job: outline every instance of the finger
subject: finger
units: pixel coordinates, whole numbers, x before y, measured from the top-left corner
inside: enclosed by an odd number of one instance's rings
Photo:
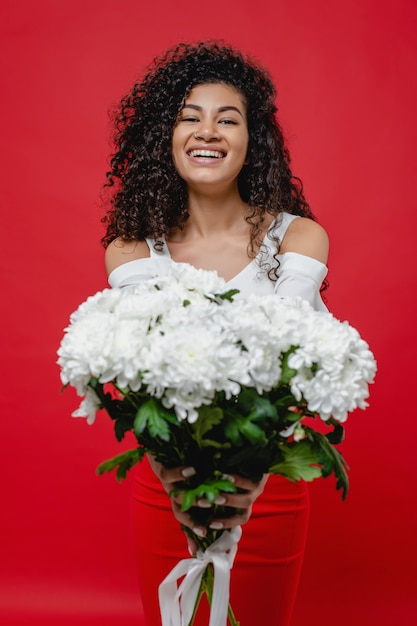
[[[196,542],[186,533],[185,532],[186,536],[188,547],[189,552],[191,556],[194,556],[198,550],[198,547]]]
[[[260,494],[263,492],[268,475],[267,475],[258,483],[254,483],[247,479],[237,477],[236,482],[243,486],[239,486],[240,493],[229,493],[223,492],[217,496],[213,502],[211,502],[205,498],[201,498],[195,501],[193,506],[200,508],[207,509],[211,508],[213,505],[226,506],[242,509],[249,508]],[[171,495],[172,500],[178,504],[182,504],[184,492],[181,492],[175,495]]]
[[[235,486],[239,489],[248,490],[246,491],[251,491],[259,487],[265,488],[264,487],[268,479],[269,474],[264,474],[260,482],[254,482],[247,478],[237,475],[231,475],[227,477],[231,479]]]
[[[161,465],[158,474],[161,481],[168,483],[172,483],[181,482],[195,475],[196,472],[194,468],[190,467],[180,467],[172,469],[167,469]]]
[[[251,513],[251,507],[244,510],[240,510],[238,514],[227,518],[215,519],[210,523],[209,528],[215,530],[230,529],[236,527],[236,526],[245,524],[249,520]]]
[[[237,494],[225,494],[218,498],[216,504],[220,504],[224,506],[240,509],[246,509],[252,506],[253,502],[255,501],[258,494],[253,491],[252,492]]]
[[[148,459],[151,466],[154,472],[162,482],[167,483],[173,483],[182,481],[187,479],[196,474],[196,470],[192,467],[186,466],[181,466],[176,468],[170,469],[165,468],[160,462],[156,461],[155,456],[148,454]]]
[[[172,509],[175,517],[179,523],[189,528],[194,533],[199,537],[205,537],[207,533],[207,529],[202,526],[196,524],[191,518],[187,512],[181,511],[181,507],[176,503],[172,501]]]

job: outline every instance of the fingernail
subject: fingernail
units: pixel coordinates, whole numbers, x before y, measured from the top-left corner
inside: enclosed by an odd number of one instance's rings
[[[205,499],[202,499],[197,501],[197,506],[199,506],[201,508],[211,508],[212,506],[212,505],[209,501]]]
[[[225,525],[221,522],[215,521],[216,522],[212,522],[209,527],[214,530],[219,530],[223,528],[224,526]]]
[[[217,505],[222,505],[226,503],[226,498],[223,496],[220,495],[215,498],[214,503]]]
[[[198,527],[194,527],[193,529],[193,533],[199,537],[204,537],[205,535],[205,534],[204,530]]]
[[[196,470],[192,467],[186,467],[181,471],[182,475],[184,478],[188,478],[195,475],[196,474]]]
[[[235,482],[235,478],[232,476],[227,474],[223,474],[222,477],[224,480],[228,480],[233,483]]]

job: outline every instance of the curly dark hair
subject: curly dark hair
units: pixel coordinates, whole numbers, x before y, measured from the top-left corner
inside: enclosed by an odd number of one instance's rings
[[[161,239],[173,229],[182,227],[187,219],[187,187],[176,171],[171,155],[172,134],[180,111],[187,96],[195,86],[210,83],[224,83],[237,89],[246,99],[249,136],[248,161],[240,173],[238,183],[240,195],[249,206],[249,213],[246,218],[251,227],[249,253],[254,256],[255,243],[260,245],[261,226],[267,213],[277,215],[282,211],[315,219],[304,197],[301,181],[292,175],[289,154],[281,128],[276,117],[275,88],[267,70],[242,53],[220,42],[211,41],[194,44],[181,43],[153,61],[142,81],[134,84],[130,93],[123,98],[115,117],[115,151],[111,159],[105,187],[111,191],[111,208],[102,219],[106,226],[106,233],[102,240],[105,247],[117,236],[125,240],[153,238],[157,249],[162,245]]]

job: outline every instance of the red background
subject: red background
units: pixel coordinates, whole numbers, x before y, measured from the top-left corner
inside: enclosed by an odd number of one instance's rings
[[[9,625],[141,626],[140,611],[131,546],[129,511],[130,480],[119,486],[113,477],[95,477],[96,464],[121,450],[104,415],[92,428],[69,416],[78,403],[70,390],[61,396],[56,351],[69,315],[84,298],[107,285],[102,260],[99,194],[109,151],[107,110],[129,87],[153,56],[178,41],[220,37],[258,57],[271,71],[278,86],[281,117],[289,139],[295,171],[304,180],[307,197],[331,238],[329,306],[338,317],[350,320],[369,341],[380,367],[371,395],[371,407],[350,417],[343,451],[351,467],[351,493],[343,504],[331,479],[312,484],[311,530],[293,626],[408,626],[416,623],[416,465],[415,458],[416,415],[414,410],[416,327],[412,299],[415,288],[416,194],[415,190],[417,6],[413,0],[352,0],[345,2],[322,0],[214,0],[210,3],[126,0],[119,3],[102,0],[3,0],[0,20],[3,75],[1,222],[2,228],[2,370],[1,417],[0,622]]]

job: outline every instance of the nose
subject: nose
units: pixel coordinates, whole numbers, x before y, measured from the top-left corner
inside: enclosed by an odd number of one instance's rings
[[[200,140],[207,142],[219,139],[219,134],[218,129],[216,124],[206,121],[201,123],[195,131],[194,134],[195,139]]]

